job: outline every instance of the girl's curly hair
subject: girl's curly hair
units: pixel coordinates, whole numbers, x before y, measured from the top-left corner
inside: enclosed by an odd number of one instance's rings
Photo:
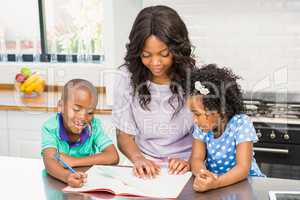
[[[242,99],[242,92],[240,86],[236,81],[241,78],[234,74],[230,69],[226,68],[220,68],[213,64],[208,65],[201,67],[203,68],[194,69],[191,74],[191,82],[189,90],[190,95],[201,95],[201,92],[195,88],[195,83],[198,81],[206,88],[210,91],[207,95],[203,95],[203,103],[205,108],[210,111],[216,111],[222,115],[220,116],[231,118],[233,115],[244,112],[244,107]]]
[[[174,108],[174,114],[178,113],[184,104],[183,90],[186,88],[186,79],[188,72],[192,70],[195,64],[195,61],[192,55],[192,46],[188,37],[188,32],[184,23],[175,10],[166,6],[152,6],[142,9],[136,18],[129,36],[129,43],[126,45],[127,51],[125,58],[124,57],[125,63],[120,67],[125,66],[131,74],[131,84],[133,88],[134,95],[138,95],[139,103],[144,110],[149,110],[148,105],[151,100],[151,95],[149,90],[149,86],[145,82],[152,79],[152,73],[144,66],[140,57],[143,49],[145,40],[150,36],[154,35],[167,45],[173,56],[173,65],[167,73],[171,80],[170,88],[172,95],[167,102]],[[175,107],[173,100],[177,100],[176,105]]]

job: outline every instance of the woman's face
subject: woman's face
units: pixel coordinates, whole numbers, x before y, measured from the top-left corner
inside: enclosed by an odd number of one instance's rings
[[[193,114],[193,120],[195,124],[205,132],[212,131],[217,128],[219,120],[221,119],[220,116],[217,111],[207,111],[203,105],[202,96],[198,95],[196,96],[192,96],[188,98],[187,104],[189,108]]]
[[[159,83],[164,83],[169,82],[169,78],[167,74],[168,70],[172,66],[173,62],[173,56],[169,50],[168,46],[154,35],[150,35],[145,41],[143,50],[141,54],[141,58],[142,62],[151,72],[153,76],[153,80],[152,81]]]

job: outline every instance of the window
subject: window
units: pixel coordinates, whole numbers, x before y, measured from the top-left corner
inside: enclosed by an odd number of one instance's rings
[[[44,17],[46,41],[46,51],[52,55],[57,53],[57,59],[72,59],[71,55],[78,55],[79,62],[89,62],[97,59],[101,55],[103,55],[103,0],[67,0],[63,1],[59,0],[48,0],[44,2],[44,11],[45,9]]]
[[[1,5],[0,10],[0,61],[29,61],[74,62],[98,62],[103,61],[104,56],[103,33],[103,2],[104,0],[47,0],[0,0]]]
[[[15,61],[22,60],[22,56],[26,58],[27,54],[35,55],[41,53],[40,38],[38,5],[36,0],[21,0],[23,1],[15,0],[0,0],[0,52],[1,56],[0,58],[3,62],[8,60]]]

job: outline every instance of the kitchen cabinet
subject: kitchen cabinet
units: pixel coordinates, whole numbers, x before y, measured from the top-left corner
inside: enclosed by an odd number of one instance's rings
[[[0,156],[2,155],[22,157],[33,158],[41,158],[40,152],[41,134],[40,130],[42,125],[48,118],[54,114],[53,112],[31,111],[14,111],[6,110],[4,111],[0,111],[0,138],[1,136],[0,145]],[[115,129],[112,125],[111,119],[111,115],[95,115],[95,117],[100,119],[105,132],[110,136],[116,145]],[[121,157],[124,159],[124,156]]]
[[[7,156],[9,153],[8,148],[9,148],[8,144],[8,140],[7,123],[7,111],[0,111],[0,142],[0,155],[2,155]]]
[[[23,110],[19,111],[7,111],[7,123],[9,151],[10,156],[24,157],[33,158],[40,158],[40,149],[41,135],[40,131],[42,124],[54,113]]]

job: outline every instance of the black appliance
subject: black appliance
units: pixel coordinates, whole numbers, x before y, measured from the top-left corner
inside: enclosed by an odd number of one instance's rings
[[[296,179],[300,179],[300,94],[286,93],[277,93],[266,92],[262,93],[244,93],[244,101],[246,112],[252,119],[259,141],[254,144],[255,157],[262,171],[269,177],[283,178]]]

